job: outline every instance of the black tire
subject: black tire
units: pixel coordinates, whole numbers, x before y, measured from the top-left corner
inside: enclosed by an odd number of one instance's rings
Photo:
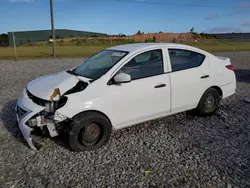
[[[203,116],[209,116],[214,114],[217,110],[220,104],[221,97],[217,89],[213,88],[208,88],[210,89],[207,89],[201,98],[198,105],[196,109],[192,110],[192,112],[191,113],[196,115]]]
[[[112,130],[112,126],[109,120],[103,115],[99,113],[95,112],[86,112],[76,116],[71,123],[68,131],[69,133],[69,144],[70,148],[74,151],[87,151],[94,150],[98,148],[99,148],[107,143],[111,135]],[[87,131],[88,128],[91,131]],[[96,135],[98,135],[97,139]]]

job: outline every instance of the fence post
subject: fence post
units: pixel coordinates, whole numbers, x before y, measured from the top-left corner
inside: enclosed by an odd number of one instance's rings
[[[15,39],[14,32],[12,32],[13,42],[14,51],[15,55],[15,59],[17,62],[17,59],[18,61],[17,56],[16,44]]]
[[[110,30],[110,46],[112,47],[113,44],[111,43],[113,43],[112,38],[112,32]]]

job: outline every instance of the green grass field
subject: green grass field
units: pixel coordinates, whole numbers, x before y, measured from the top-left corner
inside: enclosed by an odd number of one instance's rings
[[[208,41],[205,41],[201,42],[197,42],[199,43],[191,42],[183,43],[185,44],[197,47],[206,51],[211,52],[215,52],[232,51],[249,51],[250,49],[250,42],[232,42]]]
[[[56,49],[56,56],[59,57],[87,57],[105,48],[104,46],[57,46]],[[17,52],[18,60],[26,59],[43,58],[52,58],[52,48],[47,46],[48,47],[42,46],[35,46],[33,47],[17,47]],[[0,59],[8,59],[12,60],[16,58],[15,57],[14,49],[9,47],[1,47],[0,50]]]
[[[80,45],[78,46],[74,44],[70,45],[63,45],[57,44],[56,49],[56,57],[87,57],[107,47],[109,47],[109,43],[95,43],[97,44],[85,45]],[[194,46],[210,52],[236,51],[246,51],[250,50],[250,42],[229,42],[209,41],[203,41],[198,43],[192,42],[183,43]],[[26,59],[43,58],[52,58],[52,50],[51,46],[46,45],[42,44],[44,45],[26,46],[17,47],[17,52],[18,60]],[[14,49],[11,47],[0,47],[0,59],[7,59],[14,60],[15,58]],[[114,45],[118,45],[118,43],[114,43]]]

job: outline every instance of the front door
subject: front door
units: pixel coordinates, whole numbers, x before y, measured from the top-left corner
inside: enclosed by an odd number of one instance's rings
[[[112,118],[113,125],[119,128],[131,125],[155,118],[170,112],[170,83],[169,74],[164,74],[164,62],[162,53],[162,49],[157,49],[144,52],[138,55],[133,58],[120,69],[117,74],[121,72],[129,74],[131,77],[131,82],[118,85],[114,84],[109,86],[108,93],[110,93],[112,97],[108,103],[110,106],[109,110],[116,110],[115,114]]]

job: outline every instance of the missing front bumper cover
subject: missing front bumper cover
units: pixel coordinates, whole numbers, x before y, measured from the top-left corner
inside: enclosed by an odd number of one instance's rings
[[[28,114],[20,119],[18,113],[16,113],[17,121],[19,128],[21,131],[24,138],[30,147],[35,150],[39,150],[41,148],[42,144],[39,144],[41,143],[36,140],[38,140],[34,134],[33,136],[33,133],[37,133],[37,130],[41,130],[38,132],[42,133],[42,130],[47,129],[48,132],[51,137],[54,137],[58,135],[58,130],[57,132],[56,126],[53,121],[54,120],[46,120],[46,123],[41,126],[37,126],[31,127],[26,124],[32,119],[27,118],[29,117],[29,114]],[[34,118],[31,120],[35,119],[37,121],[43,121],[42,118]],[[36,122],[36,125],[40,125],[42,124],[38,122],[38,123]]]

